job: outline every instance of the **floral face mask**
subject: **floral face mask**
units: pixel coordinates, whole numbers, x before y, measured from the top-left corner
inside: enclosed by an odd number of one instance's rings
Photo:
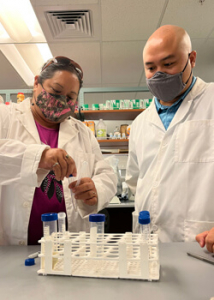
[[[59,95],[53,94],[47,92],[43,89],[41,93],[39,94],[35,100],[36,105],[39,107],[45,117],[46,118],[51,121],[56,122],[60,122],[64,121],[67,117],[71,116],[74,111],[75,107],[75,101],[73,100],[67,100],[67,97],[63,95]]]

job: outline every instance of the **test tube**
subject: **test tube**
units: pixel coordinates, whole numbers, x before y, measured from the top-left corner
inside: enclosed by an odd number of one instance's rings
[[[90,229],[90,233],[93,232],[91,233],[95,232],[99,234],[104,234],[104,228],[105,218],[105,214],[91,214],[89,215]]]
[[[74,210],[77,211],[77,206],[76,199],[75,199],[72,191],[70,188],[71,197]],[[69,185],[73,180],[72,181],[73,176],[72,173],[71,175],[69,175],[68,179]]]
[[[58,230],[59,232],[64,233],[66,230],[65,220],[66,216],[65,212],[59,212],[58,215]]]
[[[150,215],[149,211],[141,211],[139,214],[139,218],[138,218],[140,226],[140,231],[142,238],[143,241],[149,241],[150,237]]]
[[[47,214],[42,214],[41,219],[43,223],[43,236],[45,237],[50,236],[53,232],[57,232],[57,221],[58,217],[57,213],[45,213]]]
[[[91,250],[91,256],[101,256],[103,252],[103,245],[102,245],[104,234],[105,215],[103,214],[90,214],[89,216],[90,228],[90,232]]]

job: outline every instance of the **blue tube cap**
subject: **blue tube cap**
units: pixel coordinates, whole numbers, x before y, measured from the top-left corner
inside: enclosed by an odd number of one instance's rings
[[[25,260],[25,266],[30,266],[35,265],[35,259],[33,258],[29,258]]]
[[[44,221],[53,221],[58,220],[58,214],[56,213],[45,213],[47,214],[42,214],[41,216],[41,220]]]
[[[146,225],[144,224],[149,224],[150,222],[150,215],[149,211],[141,211],[139,214],[139,219],[138,217],[139,224]]]
[[[89,217],[89,221],[92,222],[105,222],[105,214],[90,214]]]

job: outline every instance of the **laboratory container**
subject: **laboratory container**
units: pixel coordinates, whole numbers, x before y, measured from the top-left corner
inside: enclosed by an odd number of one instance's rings
[[[150,215],[149,211],[141,211],[139,214],[138,220],[140,225],[140,232],[143,240],[148,241],[150,238]]]
[[[99,234],[103,234],[104,232],[105,216],[105,214],[90,214],[89,216],[90,228],[90,232],[92,231],[97,233]]]
[[[17,94],[17,103],[22,103],[20,102],[24,101],[25,98],[24,93],[20,92]]]
[[[43,236],[45,237],[50,236],[53,232],[57,232],[57,223],[58,217],[57,213],[45,213],[47,214],[42,214],[41,219],[43,223]]]
[[[64,233],[66,230],[66,224],[65,219],[66,221],[66,216],[65,212],[59,212],[58,215],[58,232]]]
[[[96,135],[97,139],[106,139],[107,137],[107,127],[103,120],[101,119],[100,119],[96,127]]]
[[[90,239],[91,243],[90,247],[91,255],[94,256],[99,257],[102,255],[103,251],[103,245],[104,233],[105,215],[103,214],[91,214],[90,216],[89,214],[90,230]]]

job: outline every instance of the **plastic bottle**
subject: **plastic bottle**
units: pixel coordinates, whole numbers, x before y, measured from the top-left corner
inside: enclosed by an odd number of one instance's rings
[[[89,215],[90,229],[90,235],[91,249],[90,247],[91,256],[95,257],[99,257],[102,256],[103,252],[103,243],[104,233],[105,215],[103,214],[91,214]]]
[[[106,214],[91,214],[89,215],[90,229],[90,233],[92,233],[93,235],[94,232],[99,234],[104,234],[105,215]]]
[[[19,92],[17,95],[17,103],[21,103],[25,98],[24,93]]]
[[[87,122],[88,124],[86,125],[90,128],[94,135],[95,135],[95,125],[94,121],[89,121]]]
[[[43,236],[45,237],[50,236],[53,232],[57,232],[57,223],[58,217],[57,213],[45,213],[47,214],[42,214],[41,219],[43,223]]]
[[[150,238],[150,215],[149,211],[141,211],[139,214],[139,218],[138,218],[140,226],[140,231],[142,238],[143,241],[148,241]]]
[[[131,125],[130,124],[127,128],[127,138],[129,138],[131,129]]]
[[[97,139],[106,139],[107,137],[107,127],[105,123],[104,123],[102,119],[100,119],[96,127],[96,133]]]
[[[64,233],[66,230],[66,225],[65,220],[66,216],[65,212],[59,212],[58,215],[58,231],[62,233]]]

